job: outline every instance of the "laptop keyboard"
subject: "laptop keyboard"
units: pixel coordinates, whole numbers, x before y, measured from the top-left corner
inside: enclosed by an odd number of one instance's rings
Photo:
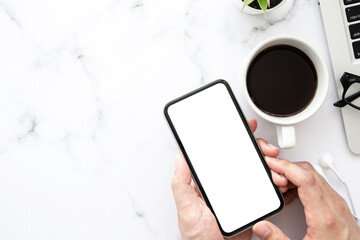
[[[353,45],[352,43],[354,50],[355,58],[358,59],[360,58],[360,41],[356,41],[358,42],[353,42]]]
[[[352,40],[355,40],[352,44],[354,52],[354,56],[356,59],[360,59],[360,41],[357,41],[357,39],[360,39],[360,5],[351,6],[353,5],[351,4],[359,3],[360,1],[360,0],[344,0],[344,4],[348,7],[345,8],[347,20],[350,23],[349,28],[350,36]]]
[[[359,20],[360,20],[360,5],[355,6],[346,8],[346,13],[348,22],[353,22]]]
[[[360,23],[355,24],[349,26],[350,31],[351,39],[356,39],[360,38]]]
[[[347,5],[360,2],[360,0],[344,0],[344,4]]]

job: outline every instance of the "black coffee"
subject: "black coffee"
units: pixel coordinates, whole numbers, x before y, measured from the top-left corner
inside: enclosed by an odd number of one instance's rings
[[[284,117],[294,115],[300,112],[308,106],[314,97],[317,87],[317,74],[314,65],[308,56],[300,50],[294,47],[286,45],[277,45],[266,49],[258,54],[250,65],[247,74],[247,90],[252,100],[257,107],[266,113],[275,116]]]

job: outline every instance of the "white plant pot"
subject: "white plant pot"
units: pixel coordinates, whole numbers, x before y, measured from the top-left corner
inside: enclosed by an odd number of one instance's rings
[[[263,11],[260,9],[256,9],[249,6],[246,6],[243,10],[243,1],[241,0],[234,0],[236,6],[245,13],[248,14],[252,15],[263,14]],[[272,8],[266,10],[267,14],[268,13],[278,8],[283,5],[286,1],[287,0],[282,0],[278,5]],[[258,0],[253,0],[256,1]]]

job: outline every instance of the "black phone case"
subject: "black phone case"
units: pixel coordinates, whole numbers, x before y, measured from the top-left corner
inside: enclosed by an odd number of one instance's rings
[[[192,174],[193,178],[201,193],[203,198],[207,205],[214,215],[220,230],[223,236],[227,237],[231,237],[251,227],[256,223],[260,221],[264,220],[278,213],[283,209],[284,205],[284,200],[282,194],[272,180],[271,174],[269,168],[268,168],[263,155],[252,132],[242,111],[233,93],[229,84],[224,80],[220,79],[212,82],[201,87],[182,96],[171,101],[165,105],[164,112],[165,117],[174,136],[176,141],[184,156]],[[172,105],[178,102],[194,95],[217,84],[223,84],[225,85],[238,112],[244,124],[262,163],[275,190],[279,198],[280,204],[279,208],[243,226],[241,226],[237,229],[231,232],[225,232],[222,228],[220,223],[207,197],[206,193],[203,188],[201,182],[197,176],[195,169],[193,167],[184,147],[179,137],[168,113],[168,108]]]

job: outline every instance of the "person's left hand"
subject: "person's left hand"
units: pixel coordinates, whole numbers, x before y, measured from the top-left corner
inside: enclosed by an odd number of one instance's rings
[[[195,185],[191,183],[191,173],[185,160],[181,154],[175,157],[175,171],[171,185],[178,212],[178,223],[183,240],[215,240],[224,239],[218,226],[214,216],[202,198],[198,189]],[[257,139],[259,145],[264,155],[271,157],[276,157],[279,153],[279,149],[268,143],[262,139]],[[271,172],[274,183],[279,186],[281,191],[285,193],[288,181],[285,177],[274,172]],[[229,239],[234,240],[247,240],[251,238],[253,230],[249,229]],[[250,120],[249,124],[253,132],[256,130],[257,126],[256,120]]]

